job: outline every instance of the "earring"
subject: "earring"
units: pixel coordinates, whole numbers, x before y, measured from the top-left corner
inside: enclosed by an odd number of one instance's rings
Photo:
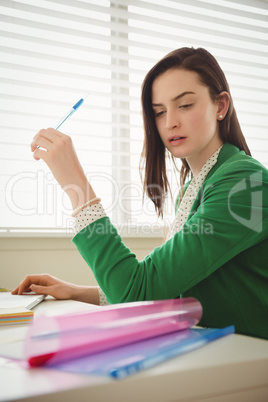
[[[219,119],[222,119],[223,117],[223,115],[221,113],[219,116]]]

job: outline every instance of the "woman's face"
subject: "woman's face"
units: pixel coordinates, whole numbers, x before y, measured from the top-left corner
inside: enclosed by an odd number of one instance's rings
[[[186,158],[194,175],[198,173],[206,161],[222,144],[219,134],[218,122],[219,116],[219,102],[213,102],[210,97],[209,90],[205,85],[200,82],[198,74],[194,72],[181,69],[171,69],[156,78],[153,83],[152,88],[152,106],[155,113],[156,126],[163,143],[173,156],[177,158]]]

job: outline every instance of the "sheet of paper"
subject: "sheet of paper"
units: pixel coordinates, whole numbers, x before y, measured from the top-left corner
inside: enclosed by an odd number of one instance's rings
[[[26,294],[20,295],[12,295],[11,292],[0,292],[0,309],[9,308],[22,307],[30,309],[34,307],[34,306],[42,301],[45,297],[44,295],[37,295],[33,293]]]

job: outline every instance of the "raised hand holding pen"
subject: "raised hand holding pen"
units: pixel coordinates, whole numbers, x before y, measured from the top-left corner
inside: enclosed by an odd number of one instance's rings
[[[96,196],[86,177],[83,169],[80,163],[73,145],[71,137],[60,132],[53,128],[46,129],[41,129],[35,136],[31,144],[31,149],[34,159],[38,160],[42,159],[47,165],[62,188],[69,197],[74,209],[78,206],[81,205],[90,199],[95,198]],[[58,129],[67,118],[73,114],[82,103],[80,100],[67,115],[62,118],[56,126]]]

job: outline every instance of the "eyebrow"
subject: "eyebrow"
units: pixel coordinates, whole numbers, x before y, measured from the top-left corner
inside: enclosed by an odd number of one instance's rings
[[[186,91],[182,93],[171,99],[172,103],[173,102],[185,96],[186,95],[191,94],[195,94],[195,92],[190,91]],[[153,108],[154,107],[161,106],[163,105],[160,103],[152,103]]]

